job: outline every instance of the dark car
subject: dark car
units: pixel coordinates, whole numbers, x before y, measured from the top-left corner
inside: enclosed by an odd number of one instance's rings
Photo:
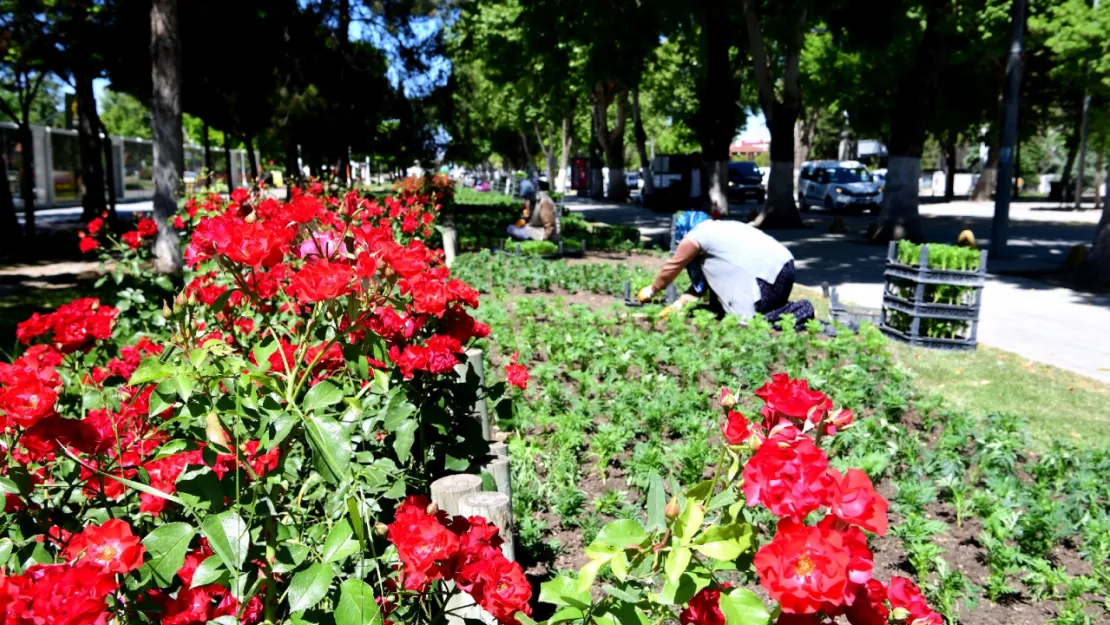
[[[759,167],[753,162],[729,162],[729,200],[742,202],[750,199],[763,204],[765,197],[765,190],[763,184],[763,174]]]

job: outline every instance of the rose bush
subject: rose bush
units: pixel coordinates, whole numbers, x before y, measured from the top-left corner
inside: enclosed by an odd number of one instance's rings
[[[771,622],[799,624],[831,622],[842,615],[854,625],[881,625],[889,622],[913,625],[942,625],[942,617],[928,606],[917,587],[908,579],[896,577],[887,584],[872,577],[873,559],[865,532],[887,533],[887,503],[864,472],[851,468],[843,474],[829,466],[826,450],[836,431],[852,424],[851,412],[833,409],[831,401],[805,381],[778,374],[754,394],[763,401],[761,422],[752,425],[735,407],[736,395],[724,388],[718,399],[725,412],[720,455],[713,478],[676,493],[668,504],[663,480],[655,479],[648,494],[648,524],[626,519],[607,524],[585,551],[591,561],[573,577],[565,574],[544,585],[541,600],[554,604],[557,611],[549,622],[575,621],[655,623],[672,617],[677,609],[682,625],[760,625]],[[775,604],[769,607],[741,582],[755,578]],[[751,508],[765,508],[775,519],[774,523],[759,523]],[[595,593],[600,574],[605,581]]]
[[[16,334],[25,351],[0,369],[1,484],[6,506],[0,520],[0,622],[6,624],[89,623],[372,623],[384,619],[422,623],[443,615],[428,608],[455,590],[434,581],[448,578],[506,624],[528,608],[529,589],[518,566],[492,554],[501,539],[479,519],[442,519],[406,497],[445,473],[477,471],[489,451],[470,409],[481,392],[494,406],[504,393],[504,382],[485,389],[454,374],[464,348],[490,331],[469,315],[479,305],[477,293],[442,266],[442,251],[426,246],[440,204],[417,189],[378,202],[350,193],[328,198],[318,186],[283,202],[238,189],[227,200],[215,194],[190,198],[174,225],[185,233],[188,270],[181,288],[149,272],[147,245],[157,230],[148,219],[120,236],[95,219],[80,240],[82,250],[99,253],[117,286],[115,302],[86,297],[21,323]],[[444,539],[447,551],[431,553],[417,538],[430,531]],[[391,531],[375,532],[376,524],[387,522]]]

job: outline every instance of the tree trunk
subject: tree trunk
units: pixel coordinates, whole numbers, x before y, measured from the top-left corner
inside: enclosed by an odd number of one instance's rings
[[[209,189],[212,185],[212,179],[213,175],[212,170],[211,146],[208,122],[204,121],[202,127],[202,136],[203,158],[205,173],[205,187]]]
[[[956,160],[957,156],[957,150],[955,134],[950,132],[945,134],[943,147],[945,167],[945,183],[944,200],[950,203],[954,198],[954,182],[957,166]]]
[[[589,197],[592,199],[604,199],[603,160],[603,155],[601,147],[601,142],[596,124],[591,124],[591,139],[589,148],[590,152],[589,166],[590,170],[589,179]],[[596,104],[592,105],[591,114],[593,116],[596,109]]]
[[[549,125],[546,140],[540,130],[538,123],[533,122],[533,128],[537,138],[538,143],[544,158],[544,165],[546,174],[550,188],[554,188],[555,178],[555,159],[553,139]]]
[[[593,113],[597,136],[604,152],[609,182],[608,199],[616,201],[625,201],[628,196],[627,184],[625,176],[624,136],[628,112],[627,93],[622,90],[612,91],[599,82],[595,89],[595,95]],[[615,100],[616,110],[616,118],[613,129],[609,129],[607,112],[608,104]]]
[[[888,176],[884,191],[882,208],[872,240],[879,243],[904,238],[920,242],[923,237],[920,220],[918,185],[927,124],[942,70],[947,64],[952,45],[952,38],[943,23],[951,12],[951,0],[935,0],[927,4],[925,32],[917,50],[913,69],[901,77],[895,99],[889,146]]]
[[[813,143],[817,120],[820,112],[820,107],[813,106],[809,108],[806,116],[800,116],[795,125],[794,171],[800,171],[802,164],[808,160]]]
[[[104,213],[107,209],[105,197],[104,172],[98,125],[96,118],[96,105],[92,82],[94,77],[85,67],[79,67],[74,74],[76,91],[78,139],[83,192],[82,198],[83,220],[88,221]]]
[[[0,150],[0,175],[2,179],[0,183],[0,248],[9,252],[14,251],[18,248],[21,241],[22,231],[17,219],[13,198],[8,180],[8,171],[5,151]]]
[[[28,241],[34,239],[37,234],[35,218],[35,194],[34,145],[33,134],[29,120],[29,110],[24,110],[22,119],[18,129],[19,140],[21,145],[21,156],[20,191],[23,204],[24,224],[24,234]]]
[[[1097,151],[1096,162],[1096,169],[1094,177],[1095,206],[1098,206],[1102,199],[1102,191],[1101,187],[1104,180],[1103,173],[1103,165],[1105,152],[1102,148]]]
[[[181,97],[181,66],[177,0],[153,0],[151,14],[151,48],[153,97],[152,116],[154,175],[155,189],[153,214],[158,227],[158,233],[154,248],[156,270],[163,273],[180,271],[183,265],[180,241],[172,224],[177,210],[178,189],[181,179],[184,160]]]
[[[103,135],[102,142],[104,161],[106,172],[105,178],[106,182],[108,200],[108,210],[110,219],[115,222],[116,216],[116,207],[118,190],[116,186],[115,165],[115,159],[114,150],[109,133],[97,114],[96,121],[99,133]]]
[[[527,135],[524,130],[519,130],[519,135],[522,143],[521,143],[525,161],[522,168],[524,171],[531,172],[534,160],[528,140]]]
[[[252,183],[257,183],[260,174],[258,165],[258,161],[254,147],[253,135],[248,131],[244,136],[247,154],[248,156],[249,172],[251,177]],[[342,172],[337,172],[338,176],[342,178],[345,174]],[[345,157],[338,162],[342,165],[345,161]]]
[[[801,90],[799,80],[800,55],[806,30],[806,11],[799,11],[795,19],[784,59],[782,99],[776,96],[775,83],[764,44],[755,0],[744,0],[744,19],[760,100],[771,136],[770,158],[771,166],[764,209],[753,224],[760,228],[785,228],[802,226],[802,222],[794,197],[794,126],[801,109]]]
[[[711,207],[723,214],[729,214],[728,188],[728,174],[729,148],[736,133],[739,90],[734,80],[729,55],[732,38],[732,26],[726,3],[713,0],[703,0],[700,5],[704,27],[706,63],[705,80],[699,87],[699,109],[696,115],[696,128],[707,175],[706,191]]]
[[[1103,211],[1097,227],[1093,244],[1091,250],[1083,267],[1083,272],[1087,277],[1092,278],[1100,282],[1110,282],[1110,194],[1104,194],[1103,201]],[[1107,178],[1110,178],[1110,171],[1107,171]]]
[[[1071,179],[1073,168],[1077,159],[1079,147],[1079,134],[1078,130],[1074,130],[1069,136],[1066,142],[1067,155],[1065,164],[1062,172],[1060,181],[1062,192],[1061,201],[1067,197],[1068,189],[1072,189]],[[1077,119],[1074,128],[1078,129],[1080,123]],[[1081,118],[1081,114],[1077,117]]]
[[[560,134],[561,146],[559,162],[559,172],[556,183],[556,189],[561,193],[566,193],[570,187],[568,170],[569,166],[569,161],[573,140],[572,126],[573,122],[574,107],[573,103],[569,106],[569,110],[565,108],[562,116]]]
[[[632,111],[637,152],[641,166],[641,175],[644,182],[642,196],[646,197],[655,194],[654,183],[650,160],[648,156],[646,144],[647,140],[646,133],[642,123],[639,93],[639,78],[632,90]]]
[[[295,140],[291,132],[287,129],[283,135],[283,139],[287,174],[286,187],[286,201],[292,200],[292,191],[294,186],[302,186],[301,177],[302,173],[298,165],[298,154]]]
[[[970,199],[976,202],[991,202],[997,183],[997,177],[998,159],[1000,147],[998,144],[992,144],[989,148],[988,157],[982,168],[981,174],[973,188]]]
[[[224,134],[225,162],[226,174],[227,179],[226,184],[229,194],[234,189],[233,184],[233,170],[232,157],[231,136],[230,132],[225,131]]]

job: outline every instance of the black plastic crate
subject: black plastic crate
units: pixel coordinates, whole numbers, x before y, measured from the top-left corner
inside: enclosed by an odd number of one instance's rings
[[[582,240],[580,249],[566,249],[562,241],[558,241],[558,250],[555,254],[533,255],[526,255],[521,250],[521,242],[515,243],[515,249],[503,249],[497,250],[503,253],[514,256],[529,256],[549,260],[553,260],[563,258],[581,258],[585,257],[587,249],[585,240]]]
[[[887,336],[912,345],[937,349],[960,350],[975,349],[983,288],[986,282],[987,252],[981,252],[979,267],[977,271],[958,271],[929,269],[928,264],[928,245],[923,246],[918,267],[910,266],[897,262],[897,242],[890,242],[885,274],[886,281],[879,327]],[[932,301],[928,295],[945,286],[959,287],[968,290],[957,304]],[[929,336],[929,328],[947,324],[960,324],[948,329],[956,336],[946,337]],[[892,322],[900,316],[902,323]],[[912,291],[912,297],[907,296],[906,290]]]

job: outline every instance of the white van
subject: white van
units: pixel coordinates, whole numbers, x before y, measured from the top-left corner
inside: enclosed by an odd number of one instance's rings
[[[830,212],[838,210],[877,211],[881,205],[883,184],[874,180],[872,176],[861,163],[854,161],[814,161],[803,163],[799,175],[798,205],[801,211],[808,211],[811,206],[819,206]]]

